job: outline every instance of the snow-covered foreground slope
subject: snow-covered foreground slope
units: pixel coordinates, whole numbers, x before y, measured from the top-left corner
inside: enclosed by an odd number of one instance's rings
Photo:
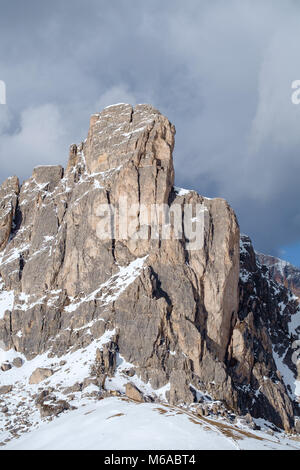
[[[117,366],[114,377],[106,379],[106,394],[117,391],[121,396],[117,397],[101,395],[97,386],[91,383],[84,388],[77,388],[66,392],[66,388],[82,382],[87,378],[97,349],[106,344],[114,333],[112,329],[84,349],[71,352],[59,358],[40,355],[30,361],[14,351],[0,351],[1,360],[11,361],[17,356],[22,358],[24,362],[21,368],[14,367],[1,375],[0,386],[12,386],[12,390],[8,393],[0,395],[0,449],[100,449],[109,450],[126,449],[192,450],[237,449],[300,449],[300,442],[282,433],[267,434],[270,423],[254,420],[264,431],[253,431],[241,418],[236,418],[237,424],[220,416],[201,417],[197,415],[198,404],[182,407],[169,406],[165,401],[165,390],[153,390],[150,385],[142,382],[136,375],[130,378],[124,372],[133,365],[128,363],[118,354]],[[64,412],[57,417],[41,418],[36,400],[41,391],[50,388],[49,400],[53,395],[56,401],[65,400],[74,408]],[[135,384],[144,394],[156,397],[156,403],[136,403],[128,399],[125,394],[125,384],[129,381]],[[51,367],[54,375],[38,384],[29,384],[29,378],[34,370],[39,367]],[[202,397],[210,408],[215,402],[203,392]]]
[[[177,407],[147,403],[137,404],[125,398],[107,398],[93,403],[87,403],[76,410],[67,413],[49,423],[42,424],[39,429],[26,434],[7,445],[4,449],[27,450],[77,449],[134,450],[144,449],[151,450],[212,450],[221,449],[225,450],[254,449],[296,449],[300,450],[300,442],[277,436],[272,436],[259,432],[254,432],[209,419],[197,417],[193,414]]]

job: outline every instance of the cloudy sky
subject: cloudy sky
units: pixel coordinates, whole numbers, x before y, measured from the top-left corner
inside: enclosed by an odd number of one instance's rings
[[[0,78],[7,84],[7,105],[0,105],[0,181],[16,173],[22,180],[30,175],[33,167],[39,164],[66,163],[69,145],[86,137],[90,114],[97,112],[107,105],[118,102],[151,103],[167,115],[177,128],[175,159],[177,185],[194,189],[209,197],[221,196],[227,199],[237,212],[242,230],[253,238],[257,250],[278,255],[300,265],[300,107],[291,103],[291,82],[300,78],[300,33],[299,24],[300,4],[298,0],[141,0],[13,0],[9,2],[0,0]]]

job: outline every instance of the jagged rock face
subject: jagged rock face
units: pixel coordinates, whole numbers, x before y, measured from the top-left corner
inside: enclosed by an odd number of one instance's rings
[[[240,237],[238,224],[234,213],[225,200],[219,199],[209,200],[192,191],[179,191],[174,188],[173,152],[175,127],[155,109],[147,105],[115,105],[92,117],[87,140],[79,145],[72,145],[66,173],[60,166],[38,167],[18,191],[17,181],[11,201],[15,200],[12,219],[7,222],[0,255],[0,289],[14,299],[9,305],[5,314],[0,315],[0,340],[6,349],[13,348],[30,359],[45,352],[54,357],[87,346],[108,331],[113,333],[109,345],[100,352],[95,366],[102,377],[112,376],[119,357],[127,361],[141,379],[156,389],[166,388],[169,401],[173,403],[194,401],[199,389],[206,391],[236,410],[243,410],[251,405],[243,393],[245,385],[253,387],[254,399],[265,375],[273,380],[276,370],[272,356],[270,334],[262,328],[255,328],[256,310],[244,305],[246,297],[242,295],[239,308]],[[179,214],[180,226],[179,235],[171,229],[168,237],[161,236],[166,225],[156,210],[154,224],[147,224],[150,207],[161,203],[172,214]],[[270,385],[266,394],[281,400],[281,426],[289,427],[293,410],[283,382],[278,378],[279,385]],[[191,208],[188,221],[198,224],[197,206],[202,208],[203,243],[192,245],[193,234],[186,232],[186,206]],[[111,206],[122,212],[124,199],[131,210],[130,236],[126,238]],[[103,207],[109,207],[109,220],[115,222],[110,237],[102,237],[99,228],[104,221]],[[262,343],[264,355],[257,357],[256,343]],[[250,330],[246,344],[244,330]],[[253,412],[260,414],[253,404]]]
[[[294,382],[297,377],[297,368],[291,359],[294,352],[292,347],[294,340],[298,339],[300,314],[297,299],[286,288],[275,283],[266,267],[262,267],[258,262],[250,239],[246,236],[241,236],[241,266],[240,289],[240,302],[238,318],[233,331],[230,347],[230,353],[231,359],[229,365],[230,374],[237,388],[239,396],[238,400],[241,411],[249,410],[253,416],[267,419],[288,430],[293,426],[294,416],[300,413],[296,401]]]
[[[260,253],[256,253],[257,258],[260,264],[267,266],[270,273],[275,282],[283,285],[289,289],[298,297],[300,297],[300,269],[287,262],[272,256],[266,255]]]
[[[1,185],[0,190],[0,253],[2,249],[3,250],[7,243],[12,230],[12,225],[15,214],[16,207],[19,190],[19,182],[17,177],[13,177],[8,179]]]
[[[61,167],[40,167],[34,170],[33,176],[21,186],[11,239],[3,250],[0,271],[6,290],[15,292],[15,300],[13,310],[5,314],[0,326],[0,337],[6,347],[22,352],[29,358],[48,350],[53,354],[63,354],[72,347],[83,347],[110,328],[117,328],[119,353],[135,365],[141,377],[158,388],[170,383],[170,400],[193,400],[190,383],[213,382],[219,396],[232,402],[232,395],[224,362],[230,337],[232,318],[237,314],[239,263],[239,228],[233,211],[223,199],[208,200],[193,192],[177,193],[174,189],[173,151],[175,130],[168,120],[152,107],[140,105],[133,109],[129,104],[106,108],[101,114],[92,117],[88,138],[84,144],[71,146],[69,162],[65,176]],[[126,197],[129,208],[135,205],[168,204],[169,208],[179,208],[182,213],[184,204],[204,206],[206,219],[204,243],[198,250],[189,251],[186,235],[179,238],[171,234],[167,240],[158,237],[100,240],[97,234],[97,227],[101,219],[97,212],[101,204],[117,204],[121,197]],[[138,217],[134,230],[138,233],[143,227],[143,221]],[[120,288],[120,277],[125,286]]]

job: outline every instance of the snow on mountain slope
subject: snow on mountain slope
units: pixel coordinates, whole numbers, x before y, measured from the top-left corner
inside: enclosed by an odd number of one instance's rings
[[[13,308],[14,300],[14,292],[12,291],[8,291],[2,290],[4,286],[4,284],[0,276],[0,319],[2,319],[6,310],[10,310]],[[1,258],[1,253],[0,256]]]
[[[43,422],[36,400],[41,391],[47,390],[56,403],[60,400],[67,400],[71,407],[81,407],[88,400],[98,400],[100,394],[99,387],[89,382],[85,382],[90,376],[91,367],[94,363],[97,348],[102,350],[115,334],[115,329],[104,332],[104,334],[85,348],[70,352],[60,357],[49,357],[47,353],[37,356],[31,360],[26,360],[25,356],[13,350],[5,351],[0,347],[0,363],[11,363],[16,357],[24,361],[21,368],[14,367],[1,374],[0,387],[0,447],[32,429],[38,429]],[[164,401],[166,392],[169,388],[169,384],[157,390],[153,390],[149,383],[145,383],[136,375],[129,379],[126,371],[135,366],[125,361],[118,352],[115,373],[113,377],[107,377],[105,383],[107,394],[114,393],[125,394],[125,386],[129,381],[140,389],[146,396],[150,395]],[[38,384],[31,384],[29,379],[34,371],[43,368],[50,369],[54,374]],[[7,393],[4,387],[10,387]]]
[[[99,394],[99,387],[91,383],[66,393],[66,388],[83,382],[88,375],[97,348],[103,347],[115,333],[113,329],[84,349],[71,352],[60,358],[48,357],[46,353],[28,361],[22,355],[23,367],[9,369],[1,378],[1,386],[14,385],[9,394],[0,395],[0,437],[1,449],[113,449],[200,449],[214,450],[219,449],[229,450],[250,449],[300,449],[300,442],[287,437],[284,433],[266,434],[272,425],[257,421],[264,431],[254,431],[241,419],[237,417],[235,425],[228,418],[212,416],[206,417],[197,415],[197,404],[186,407],[171,406],[166,403],[164,395],[166,389],[154,391],[150,385],[142,382],[136,375],[129,380],[140,388],[145,396],[150,395],[158,397],[155,403],[136,403],[125,397],[125,386],[129,379],[125,372],[134,365],[125,362],[119,354],[114,378],[107,378],[106,382],[107,396]],[[50,390],[49,397],[54,397],[56,404],[61,400],[67,400],[71,408],[57,417],[41,418],[36,399],[43,390]],[[51,367],[54,372],[52,376],[38,384],[30,384],[28,378],[37,367]],[[21,355],[12,350],[6,352],[2,351],[2,357],[9,361]],[[208,395],[203,395],[209,406],[215,404]],[[117,390],[120,397],[110,396]]]
[[[220,422],[197,417],[191,413],[177,407],[149,403],[137,404],[124,398],[107,398],[103,400],[82,406],[77,410],[67,413],[50,423],[42,424],[40,428],[23,436],[7,445],[4,449],[23,450],[58,450],[62,449],[97,450],[101,449],[108,450],[137,450],[141,449],[154,450],[163,449],[172,450],[215,450],[219,449],[230,450],[258,449],[263,450],[279,449],[300,450],[300,441],[268,435],[260,432],[255,433],[240,429],[236,426],[229,426]]]
[[[233,336],[236,340],[233,345],[234,354],[238,362],[234,371],[239,381],[241,373],[253,373],[250,385],[246,390],[246,398],[253,392],[255,411],[250,403],[249,412],[256,417],[262,417],[274,422],[272,417],[280,407],[281,393],[285,392],[285,399],[289,398],[293,410],[295,425],[299,430],[299,376],[296,357],[297,345],[300,335],[299,319],[300,311],[298,299],[289,289],[275,281],[267,266],[259,261],[249,237],[241,235],[240,262],[240,295],[239,318]],[[255,390],[250,389],[255,382],[258,370],[260,370],[260,386]],[[268,415],[268,403],[272,403],[272,407],[275,412]],[[251,358],[249,370],[247,356],[254,358],[254,366]],[[264,365],[261,364],[260,357],[265,357]],[[269,389],[269,383],[273,389],[272,393]],[[279,385],[278,378],[283,382]],[[269,356],[272,350],[272,357]]]
[[[257,262],[251,240],[244,237],[239,251],[239,228],[235,214],[225,200],[204,198],[195,192],[174,187],[174,168],[172,156],[175,128],[163,115],[149,105],[120,105],[92,116],[87,140],[78,145],[72,145],[66,171],[60,166],[44,166],[35,168],[31,177],[20,186],[17,178],[5,182],[0,189],[0,219],[5,220],[4,229],[0,229],[0,447],[19,445],[28,436],[47,432],[62,423],[61,447],[69,448],[64,436],[68,432],[74,446],[80,445],[73,429],[86,429],[81,445],[119,447],[116,438],[117,424],[102,444],[95,440],[107,421],[125,423],[121,430],[126,440],[129,427],[137,426],[140,447],[155,446],[153,424],[161,445],[178,447],[177,435],[183,447],[193,446],[198,432],[197,446],[210,448],[258,444],[262,442],[250,433],[260,425],[300,433],[296,385],[297,370],[291,343],[299,336],[299,305],[286,288],[273,282],[264,268]],[[119,397],[121,406],[128,406],[127,396],[145,403],[130,410],[103,412],[111,397]],[[190,241],[200,230],[194,228],[199,205],[206,213],[205,224],[201,228],[201,241],[192,248]],[[129,208],[140,207],[131,221],[130,210],[127,219],[130,226],[126,234],[121,229],[123,224],[117,213],[127,213],[120,202],[125,200]],[[166,406],[167,402],[185,407],[188,430],[178,407],[172,416],[152,409]],[[158,209],[153,222],[142,219],[143,205]],[[246,435],[235,429],[234,421],[246,427]],[[82,410],[95,406],[97,411],[86,415]],[[135,410],[145,410],[145,416],[135,417]],[[173,230],[171,222],[177,212],[179,216]],[[89,420],[98,415],[97,428]],[[172,229],[166,238],[164,232],[166,225]],[[135,435],[131,435],[132,447],[137,445]],[[148,422],[149,437],[143,433]],[[215,420],[212,428],[208,416]]]
[[[267,266],[271,276],[275,282],[283,285],[288,288],[298,297],[300,297],[300,269],[290,263],[276,257],[259,253],[256,253],[257,260],[263,265]]]
[[[13,291],[8,292],[6,291],[0,293],[0,318],[3,318],[4,314],[6,310],[11,310],[12,308],[13,303],[14,299],[14,295]]]

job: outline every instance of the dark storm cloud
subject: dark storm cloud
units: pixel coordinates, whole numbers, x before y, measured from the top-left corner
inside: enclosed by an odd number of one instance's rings
[[[177,128],[175,162],[178,185],[194,188],[208,196],[222,196],[229,200],[238,213],[242,230],[252,235],[259,250],[275,253],[282,246],[300,239],[299,180],[300,160],[300,106],[291,105],[291,81],[300,78],[299,29],[296,21],[300,8],[296,1],[256,0],[188,0],[143,1],[137,0],[85,0],[53,1],[15,0],[7,3],[2,0],[0,22],[0,79],[7,83],[7,106],[0,105],[0,180],[11,174],[27,177],[35,164],[65,163],[69,144],[85,139],[90,115],[113,102],[151,102],[169,117]]]

